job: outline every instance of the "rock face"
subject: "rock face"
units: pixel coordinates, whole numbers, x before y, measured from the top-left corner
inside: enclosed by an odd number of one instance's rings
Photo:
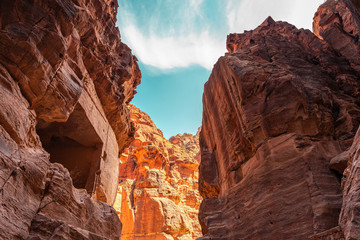
[[[360,7],[360,1],[342,0],[344,1],[329,1],[320,6],[314,18],[314,32],[320,37],[331,44],[340,55],[347,58],[354,69],[360,70],[360,46],[359,42],[360,32],[360,17],[359,13]],[[360,216],[359,212],[360,196],[360,192],[359,187],[360,183],[359,154],[360,143],[359,138],[359,129],[352,145],[349,150],[342,153],[339,158],[332,159],[332,167],[336,167],[345,170],[342,184],[343,186],[343,202],[340,216],[339,223],[344,233],[346,239],[359,239],[360,233]],[[346,168],[346,164],[349,159],[349,161]]]
[[[320,38],[326,41],[339,53],[350,61],[352,67],[358,71],[360,70],[360,46],[358,41],[360,34],[360,20],[358,11],[359,9],[359,0],[354,0],[330,1],[330,0],[320,6],[314,17],[313,28],[314,33]]]
[[[180,239],[187,240],[202,236],[198,219],[198,211],[201,199],[198,189],[198,167],[200,159],[198,135],[184,134],[171,137],[169,141],[164,138],[162,132],[157,128],[148,115],[130,104],[131,121],[133,121],[136,128],[135,139],[122,155],[120,168],[118,194],[114,207],[118,211],[123,227],[121,239]]]
[[[351,33],[356,35],[359,29],[356,22],[359,16],[351,1],[327,1],[315,16],[314,31],[325,40],[320,39],[308,30],[299,30],[285,22],[276,22],[269,17],[257,29],[240,34],[229,34],[227,41],[228,54],[218,60],[204,89],[203,102],[203,124],[200,136],[201,158],[199,182],[200,193],[204,198],[201,204],[199,216],[204,236],[200,239],[307,239],[312,236],[316,239],[343,239],[341,228],[337,228],[340,211],[342,211],[340,220],[346,239],[360,239],[347,231],[359,233],[354,218],[360,217],[356,205],[359,201],[358,181],[359,175],[358,168],[352,167],[345,184],[343,206],[340,180],[345,164],[333,166],[338,172],[329,168],[330,161],[337,163],[347,160],[347,152],[352,153],[353,159],[357,159],[354,150],[349,150],[360,122],[360,78],[358,60],[359,52],[355,46],[358,42],[356,37],[343,46],[335,45],[337,36],[338,41],[344,43],[342,39],[348,37],[346,33],[337,28],[356,29]],[[349,7],[341,13],[335,12],[335,16],[343,14],[349,21],[343,19],[342,25],[337,24],[333,16],[324,21],[322,12],[335,11],[333,5]],[[332,18],[335,22],[332,26],[330,22]]]
[[[360,216],[359,212],[360,196],[360,140],[360,127],[355,137],[354,142],[350,150],[349,158],[350,160],[344,174],[345,178],[343,182],[344,187],[343,192],[343,203],[341,212],[340,217],[340,226],[342,227],[345,237],[352,240],[359,239],[360,233]]]
[[[129,115],[126,105],[132,98],[136,87],[140,82],[141,75],[135,58],[128,47],[120,41],[120,33],[115,26],[117,7],[117,2],[108,0],[76,0],[34,1],[17,0],[0,2],[0,176],[0,239],[119,239],[121,230],[121,225],[114,209],[108,205],[114,202],[117,190],[119,158],[119,154],[133,139],[134,129],[130,122]]]

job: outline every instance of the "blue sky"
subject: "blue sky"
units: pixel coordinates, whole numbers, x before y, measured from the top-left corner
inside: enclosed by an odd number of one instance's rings
[[[288,21],[297,27],[311,29],[313,16],[318,6],[325,1],[321,0],[118,0],[119,4],[117,25],[119,26],[123,42],[127,43],[138,58],[143,77],[132,103],[148,114],[156,124],[158,128],[162,130],[166,138],[183,132],[195,133],[201,124],[202,112],[202,100],[203,86],[211,72],[212,67],[220,56],[225,55],[226,35],[234,32],[238,33],[253,29],[264,21],[270,15],[276,20]]]

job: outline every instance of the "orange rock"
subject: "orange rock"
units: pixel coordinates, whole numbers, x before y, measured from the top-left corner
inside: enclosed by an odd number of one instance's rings
[[[122,239],[181,239],[185,240],[194,239],[201,235],[197,216],[201,198],[197,189],[199,157],[199,148],[198,135],[182,134],[172,137],[169,141],[164,138],[162,133],[151,120],[149,116],[142,112],[134,106],[130,104],[131,119],[134,123],[137,130],[135,136],[136,138],[122,156],[122,163],[120,167],[118,194],[115,207],[118,212],[123,225]]]

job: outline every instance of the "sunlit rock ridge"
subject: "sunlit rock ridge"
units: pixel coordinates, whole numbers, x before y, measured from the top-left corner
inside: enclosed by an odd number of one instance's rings
[[[200,193],[204,198],[201,204],[199,216],[204,236],[200,239],[349,239],[360,239],[360,215],[359,210],[360,198],[359,141],[360,103],[359,33],[360,29],[359,1],[341,0],[327,0],[316,12],[314,20],[314,35],[310,30],[299,29],[288,23],[274,20],[270,17],[254,30],[238,34],[230,34],[227,38],[227,48],[229,52],[218,60],[204,89],[203,102],[203,119],[200,137],[201,159],[199,178]]]
[[[117,197],[114,207],[117,211],[123,226],[121,239],[146,239],[150,240],[161,239],[176,239],[180,240],[195,239],[201,236],[200,224],[198,220],[198,211],[201,199],[198,189],[198,169],[200,157],[198,134],[194,136],[190,134],[179,134],[167,140],[163,137],[163,133],[157,128],[149,116],[130,103],[130,118],[135,127],[135,139],[121,156],[121,163],[119,173],[119,184]]]
[[[119,153],[132,142],[134,133],[126,104],[133,98],[136,86],[140,83],[141,74],[135,59],[128,47],[121,42],[119,30],[115,25],[117,9],[117,2],[108,0],[60,0],[48,1],[0,0],[0,199],[0,239],[120,239],[121,225],[115,210],[111,206],[115,200],[118,182]]]

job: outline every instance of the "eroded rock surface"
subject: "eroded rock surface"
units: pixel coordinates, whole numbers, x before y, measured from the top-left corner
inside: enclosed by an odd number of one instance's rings
[[[349,150],[360,122],[360,78],[356,57],[350,58],[346,51],[333,45],[332,41],[322,40],[308,30],[299,29],[285,22],[277,22],[270,18],[254,30],[239,34],[229,34],[227,41],[228,54],[218,60],[205,87],[203,98],[203,124],[200,136],[201,156],[199,190],[204,199],[201,204],[199,216],[204,237],[200,239],[306,239],[312,236],[316,239],[342,239],[342,231],[336,229],[342,205],[342,191],[340,182],[343,166],[338,174],[328,166],[331,159],[340,160],[346,157],[345,151]],[[356,173],[351,179],[357,183],[356,177]],[[349,237],[345,232],[346,239],[359,239]],[[346,0],[343,4],[352,4]],[[355,188],[355,183],[349,184]]]
[[[314,34],[328,42],[336,51],[349,60],[353,68],[359,71],[360,69],[360,54],[359,56],[360,48],[359,40],[360,34],[360,22],[359,9],[360,2],[357,0],[343,0],[339,1],[329,0],[320,6],[314,17],[313,28]]]
[[[118,211],[123,227],[121,239],[180,239],[187,240],[202,236],[198,219],[198,211],[201,199],[198,189],[198,167],[200,159],[198,135],[182,134],[172,137],[168,140],[164,138],[162,132],[157,128],[148,115],[130,104],[131,121],[133,121],[136,128],[135,139],[121,157],[118,194],[114,207]]]
[[[0,2],[0,197],[0,239],[120,239],[121,225],[114,209],[110,206],[115,201],[118,178],[119,154],[133,139],[134,129],[130,123],[129,115],[126,104],[133,97],[135,87],[140,83],[141,75],[135,58],[128,47],[120,41],[120,33],[115,26],[117,7],[117,1],[99,0],[32,1],[17,0]]]
[[[360,1],[356,0],[344,0],[342,1],[328,1],[320,6],[315,16],[313,25],[314,31],[318,36],[331,44],[338,53],[338,54],[347,58],[353,68],[359,70],[360,68],[360,45],[359,41],[360,33]],[[359,158],[359,150],[360,146],[359,137],[359,129],[353,143],[350,149],[340,154],[331,160],[331,168],[344,172],[344,177],[342,182],[343,190],[343,202],[339,222],[346,239],[356,240],[360,238],[360,215],[359,211],[360,197],[360,192],[359,187],[360,183]]]
[[[346,238],[352,240],[359,239],[360,233],[360,215],[359,211],[360,199],[360,127],[355,137],[354,142],[350,150],[350,160],[344,174],[345,176],[343,183],[344,186],[343,191],[343,203],[341,212],[340,217],[340,226],[342,227],[344,234]]]

